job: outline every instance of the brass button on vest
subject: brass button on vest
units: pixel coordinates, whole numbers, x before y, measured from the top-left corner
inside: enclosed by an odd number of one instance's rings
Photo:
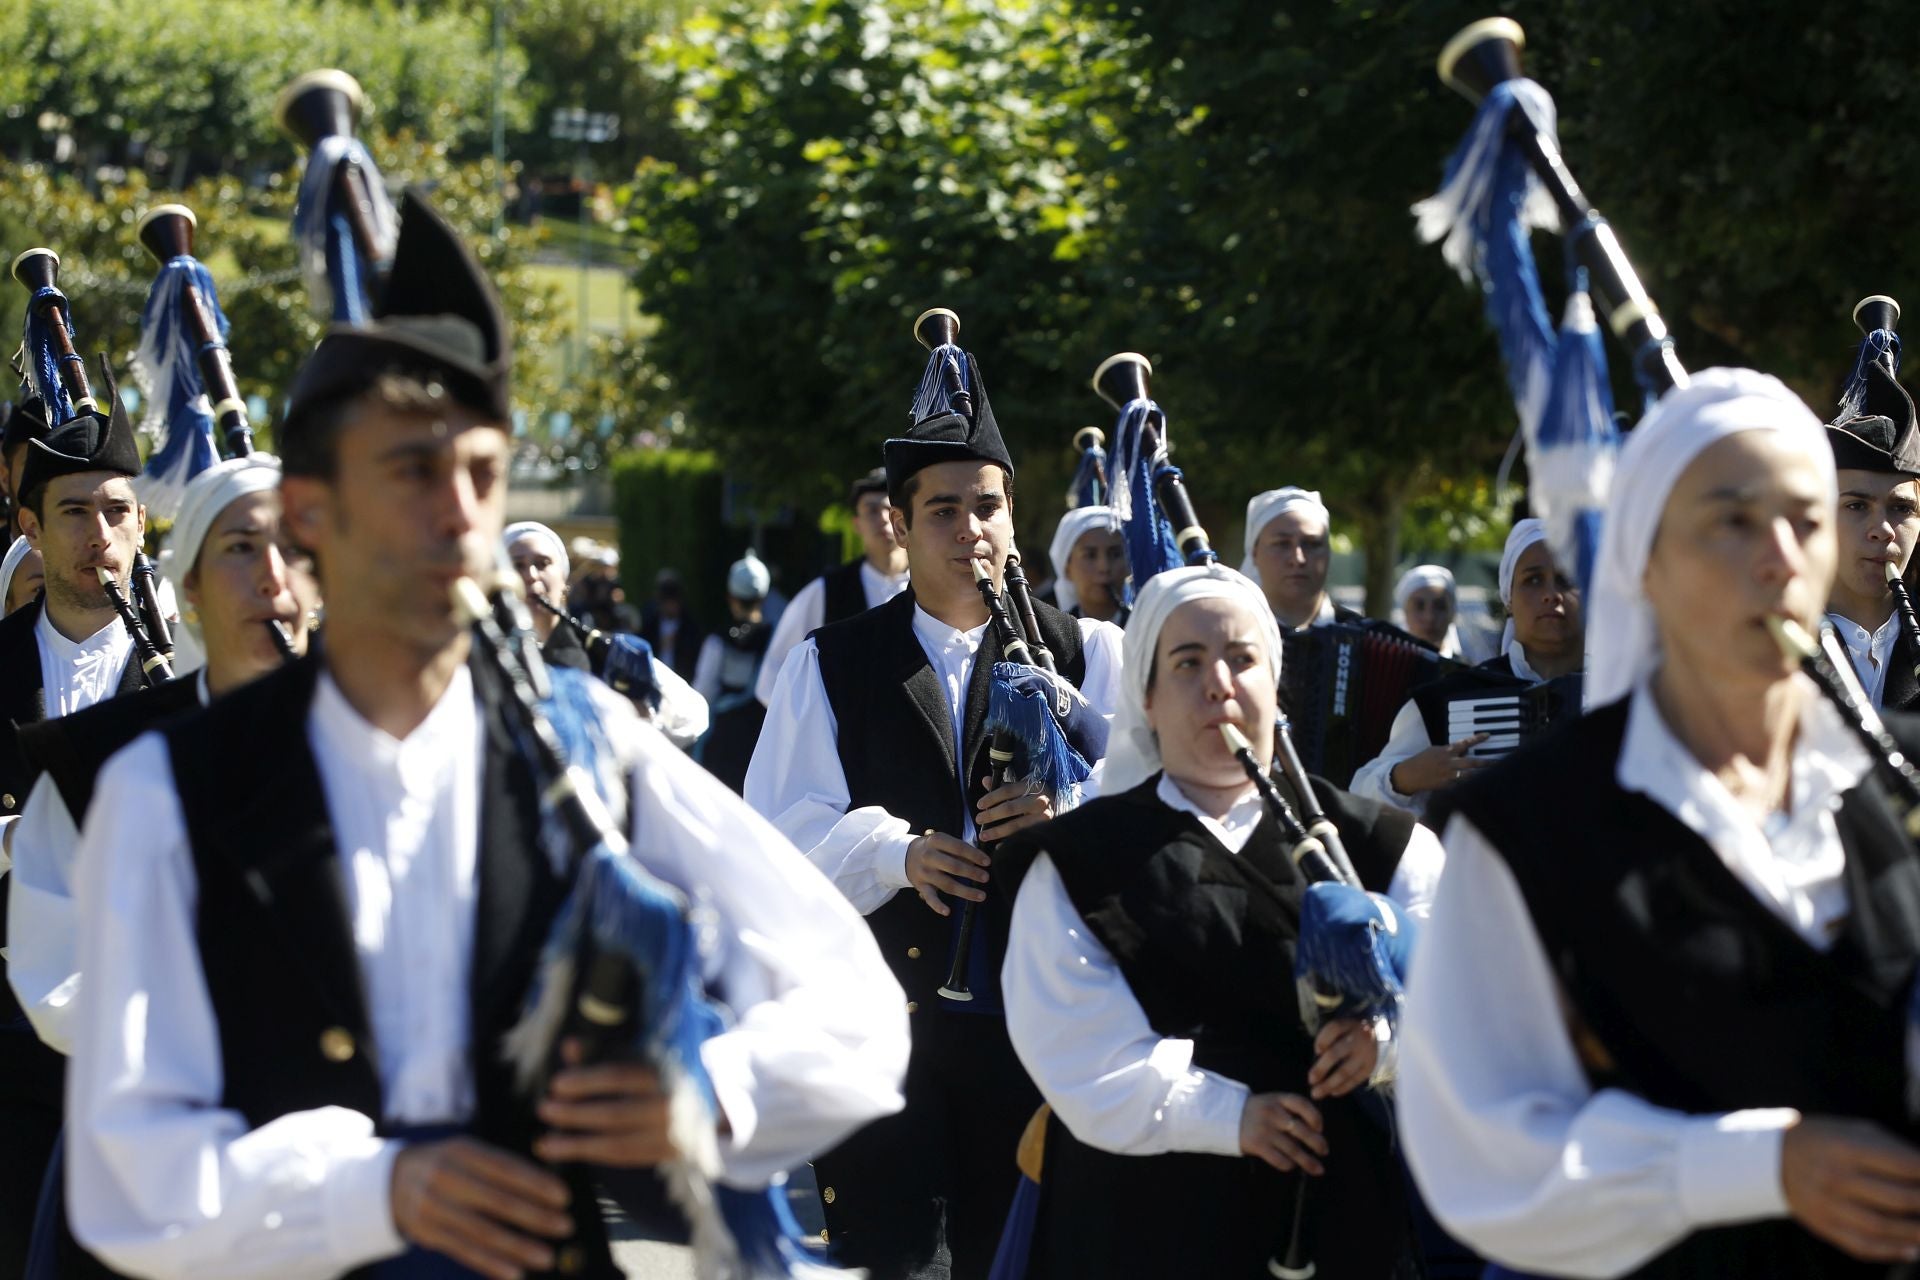
[[[824,1203],[829,1205],[835,1203],[836,1195],[834,1188],[829,1186],[822,1189],[822,1198]]]
[[[909,1001],[907,1004],[907,1012],[911,1014],[917,1011],[918,1005],[916,1001]]]
[[[918,959],[921,955],[921,949],[917,947],[909,947],[906,953],[909,959]]]
[[[354,1056],[356,1048],[353,1036],[344,1028],[335,1026],[328,1028],[321,1033],[319,1044],[322,1055],[330,1062],[343,1063],[349,1060]]]

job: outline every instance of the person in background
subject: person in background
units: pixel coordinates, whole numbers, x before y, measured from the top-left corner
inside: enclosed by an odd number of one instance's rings
[[[1318,493],[1291,486],[1260,493],[1248,501],[1242,573],[1261,587],[1283,630],[1299,630],[1335,622],[1358,623],[1365,620],[1358,612],[1335,604],[1325,588],[1331,563],[1330,516]]]
[[[1487,641],[1474,626],[1461,626],[1457,587],[1451,570],[1436,564],[1422,564],[1406,570],[1394,588],[1394,600],[1399,616],[1396,620],[1408,633],[1435,647],[1443,656],[1477,664],[1493,656]]]
[[[773,629],[764,619],[761,608],[769,587],[768,568],[750,548],[730,569],[727,582],[727,601],[732,621],[726,633],[709,635],[702,645],[692,685],[712,708],[712,727],[695,754],[707,770],[737,793],[741,791],[767,709],[753,696]]]
[[[1097,505],[1075,508],[1062,517],[1049,546],[1049,558],[1054,574],[1053,590],[1056,607],[1070,616],[1109,621],[1124,628],[1130,611],[1123,601],[1129,569],[1126,550],[1119,522],[1110,507]]]
[[[863,554],[803,586],[777,620],[755,687],[755,697],[764,705],[769,704],[780,669],[788,653],[816,629],[885,603],[905,589],[909,580],[905,544],[895,535],[884,468],[876,468],[854,482],[848,496]]]
[[[14,539],[0,565],[0,618],[12,612],[38,597],[44,586],[44,570],[40,552],[31,546],[23,535]]]
[[[655,660],[679,672],[692,672],[702,643],[701,631],[686,607],[684,584],[678,572],[666,567],[656,575],[653,598],[642,612],[639,633],[651,646]]]

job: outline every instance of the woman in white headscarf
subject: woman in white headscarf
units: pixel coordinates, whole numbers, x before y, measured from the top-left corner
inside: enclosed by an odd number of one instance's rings
[[[1125,627],[1130,611],[1121,600],[1129,569],[1120,523],[1109,506],[1097,505],[1072,509],[1060,520],[1048,549],[1054,576],[1053,590],[1056,607],[1070,616],[1092,618]]]
[[[44,572],[40,554],[24,536],[17,536],[0,562],[0,618],[37,596],[44,586]]]
[[[1907,1106],[1908,991],[1920,952],[1920,868],[1854,734],[1769,634],[1769,618],[1818,626],[1836,563],[1835,468],[1819,422],[1778,380],[1745,370],[1708,370],[1665,397],[1631,436],[1619,459],[1591,593],[1587,715],[1455,790],[1445,833],[1449,865],[1411,978],[1398,1112],[1410,1164],[1440,1221],[1476,1250],[1512,1268],[1572,1276],[1742,1276],[1742,1280],[1909,1275],[1920,1250],[1920,1161]]]
[[[1263,763],[1272,759],[1281,637],[1260,590],[1239,573],[1214,565],[1157,574],[1136,599],[1102,797],[1006,843],[993,874],[1019,879],[1002,985],[1013,1047],[1053,1110],[1029,1276],[1261,1277],[1282,1233],[1294,1177],[1312,1176],[1322,1273],[1362,1280],[1390,1275],[1408,1244],[1384,1131],[1361,1114],[1354,1093],[1373,1080],[1382,1059],[1373,1027],[1344,1021],[1308,1037],[1287,974],[1301,888],[1258,792],[1220,739],[1220,723],[1240,726]],[[1437,857],[1432,833],[1377,806],[1316,786],[1363,878],[1384,889],[1400,864]],[[1144,1233],[1111,1229],[1149,1214],[1179,1229]]]
[[[1355,773],[1350,786],[1355,793],[1418,815],[1424,813],[1431,796],[1492,761],[1482,755],[1489,733],[1450,733],[1449,705],[1460,698],[1496,696],[1582,670],[1584,656],[1581,607],[1577,590],[1553,562],[1543,521],[1531,517],[1516,522],[1508,536],[1499,567],[1498,587],[1507,616],[1500,653],[1469,671],[1449,676],[1418,689],[1397,713],[1384,749]],[[1498,744],[1500,754],[1511,744]]]
[[[9,977],[38,1035],[56,1049],[68,1050],[79,982],[72,884],[74,854],[95,775],[110,756],[141,733],[280,666],[283,659],[267,627],[277,623],[297,651],[306,649],[308,620],[318,603],[317,586],[302,557],[287,550],[280,536],[279,462],[266,454],[219,462],[187,484],[171,534],[166,574],[184,608],[176,638],[176,678],[157,687],[23,728],[22,748],[43,771],[6,838],[13,861],[8,909]]]
[[[1358,612],[1335,605],[1325,588],[1331,562],[1330,515],[1318,492],[1290,486],[1255,494],[1248,502],[1241,573],[1260,587],[1282,626],[1297,629],[1334,622],[1355,623],[1364,620]]]

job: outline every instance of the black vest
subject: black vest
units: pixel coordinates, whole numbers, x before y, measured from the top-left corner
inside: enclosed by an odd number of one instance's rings
[[[823,593],[823,626],[847,619],[867,611],[868,605],[861,570],[864,558],[856,559],[822,575]]]
[[[202,965],[219,1029],[223,1083],[222,1102],[256,1128],[289,1113],[330,1105],[352,1108],[381,1124],[384,1114],[367,1007],[348,917],[346,888],[321,779],[305,731],[320,662],[311,656],[292,663],[164,729],[199,886],[197,933]],[[500,1048],[502,1035],[518,1018],[543,939],[566,890],[534,843],[538,809],[532,775],[511,746],[498,678],[482,660],[470,664],[484,731],[476,912],[471,963],[470,1056],[476,1107],[467,1131],[486,1141],[525,1154],[536,1131],[531,1108],[515,1094]],[[579,1213],[588,1275],[614,1276],[597,1212]],[[592,1189],[577,1172],[569,1174],[576,1210],[594,1205]]]
[[[1194,1041],[1194,1065],[1245,1083],[1252,1092],[1306,1093],[1314,1046],[1299,1014],[1292,971],[1303,887],[1270,818],[1260,821],[1240,855],[1229,854],[1194,816],[1168,808],[1155,794],[1156,778],[1120,795],[1103,798],[1009,841],[1020,871],[1041,851],[1049,854],[1077,911],[1114,958],[1157,1035]],[[1143,1156],[1114,1155],[1079,1142],[1056,1120],[1049,1126],[1032,1268],[1034,1277],[1263,1277],[1291,1222],[1297,1180],[1253,1158],[1184,1153]],[[1406,1212],[1387,1128],[1358,1095],[1320,1103],[1330,1150],[1325,1178],[1314,1180],[1308,1208],[1320,1274],[1357,1280],[1385,1280],[1408,1247]],[[1410,828],[1355,822],[1332,788],[1316,788],[1356,862],[1380,867],[1396,862]],[[1145,1230],[1114,1230],[1115,1223],[1154,1223]]]
[[[1770,1106],[1865,1118],[1914,1139],[1906,1108],[1905,1004],[1920,952],[1920,862],[1876,781],[1846,792],[1836,816],[1844,851],[1851,912],[1834,947],[1815,951],[1741,883],[1704,841],[1647,796],[1625,791],[1613,780],[1631,704],[1624,699],[1573,722],[1455,789],[1442,804],[1468,817],[1510,867],[1569,1006],[1591,1084],[1626,1089],[1657,1105],[1697,1114]],[[1652,1277],[1883,1277],[1920,1275],[1920,1268],[1856,1264],[1785,1219],[1698,1232],[1634,1274]],[[1915,722],[1895,715],[1888,723],[1910,753],[1920,742]]]
[[[0,815],[18,815],[39,775],[40,767],[30,761],[23,744],[23,728],[45,721],[45,697],[36,631],[43,603],[36,599],[0,620]],[[5,976],[4,961],[0,961],[0,1098],[23,1101],[58,1111],[63,1106],[64,1057],[40,1041]],[[114,697],[140,689],[143,684],[137,661],[128,660]],[[5,946],[7,902],[12,877],[0,876],[0,948]],[[76,823],[84,816],[84,809],[73,810]]]
[[[144,732],[199,706],[199,676],[197,672],[175,678],[135,697],[118,697],[70,715],[21,727],[19,737],[22,751],[30,766],[51,776],[76,827],[84,822],[99,774],[109,758]]]
[[[557,618],[555,628],[541,649],[542,660],[549,666],[562,667],[583,672],[592,673],[591,657],[582,643],[578,632],[569,620]]]
[[[930,829],[959,836],[966,811],[981,794],[979,781],[989,773],[985,721],[991,669],[1002,653],[990,627],[976,657],[967,691],[964,741],[956,752],[946,694],[912,627],[916,600],[910,588],[885,604],[815,632],[822,681],[837,723],[837,749],[849,790],[848,809],[876,806],[905,821],[915,835]],[[960,912],[943,919],[930,910],[914,891],[902,890],[866,918],[888,963],[912,1003],[924,1009],[953,1004],[938,997]],[[979,909],[969,1012],[996,1013],[1000,1011],[998,981],[1011,899],[991,880]],[[1085,661],[1077,622],[1036,601],[1039,626],[1061,674],[1077,687],[1085,677]]]
[[[1916,664],[1920,662],[1920,648],[1912,643],[1902,627],[1892,649],[1882,689],[1882,708],[1893,711],[1920,711],[1920,676],[1916,676]]]

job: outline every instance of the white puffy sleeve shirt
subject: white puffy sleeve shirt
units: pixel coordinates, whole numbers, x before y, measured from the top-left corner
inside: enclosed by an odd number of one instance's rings
[[[197,880],[161,737],[147,734],[108,763],[77,856],[80,964],[89,992],[76,1021],[68,1093],[68,1205],[78,1237],[117,1270],[141,1277],[275,1276],[276,1280],[320,1280],[402,1251],[387,1198],[398,1142],[377,1136],[373,1119],[339,1106],[291,1113],[255,1130],[219,1103],[224,1089],[218,1031],[196,943]],[[903,994],[848,904],[773,829],[608,693],[598,698],[633,761],[635,856],[712,908],[719,940],[708,975],[725,989],[737,1021],[701,1049],[732,1131],[720,1146],[725,1179],[753,1186],[829,1147],[861,1124],[899,1109],[908,1044]],[[463,1017],[477,845],[478,720],[464,679],[403,743],[329,704],[324,678],[310,720],[349,891],[351,926],[376,1030],[401,1018],[405,1032],[380,1038],[377,1057],[389,1119],[460,1119],[469,1100]],[[368,789],[375,803],[341,805],[340,784]]]
[[[1433,1212],[1450,1231],[1483,1255],[1517,1269],[1578,1277],[1611,1277],[1634,1270],[1696,1230],[1785,1215],[1780,1173],[1781,1136],[1799,1115],[1785,1108],[1696,1115],[1662,1108],[1624,1090],[1591,1088],[1569,1035],[1560,987],[1508,864],[1466,817],[1456,815],[1445,830],[1447,866],[1418,950],[1403,1024],[1398,1108],[1409,1163]],[[1810,698],[1792,761],[1791,812],[1759,826],[1670,733],[1644,686],[1634,693],[1616,777],[1622,788],[1643,792],[1700,835],[1756,896],[1819,950],[1832,945],[1829,927],[1849,910],[1833,802],[1863,777],[1869,761],[1823,698]]]
[[[904,866],[906,851],[918,834],[902,819],[876,806],[849,808],[852,799],[837,747],[838,726],[820,673],[817,643],[809,637],[783,663],[745,782],[745,800],[781,830],[832,881],[864,916],[877,909],[908,884]],[[916,607],[914,630],[946,693],[955,742],[961,741],[966,691],[985,626],[963,631],[945,625]],[[1111,720],[1119,698],[1123,632],[1111,623],[1079,618],[1086,667],[1080,691],[1094,711]],[[971,840],[975,833],[969,813],[961,838]]]

